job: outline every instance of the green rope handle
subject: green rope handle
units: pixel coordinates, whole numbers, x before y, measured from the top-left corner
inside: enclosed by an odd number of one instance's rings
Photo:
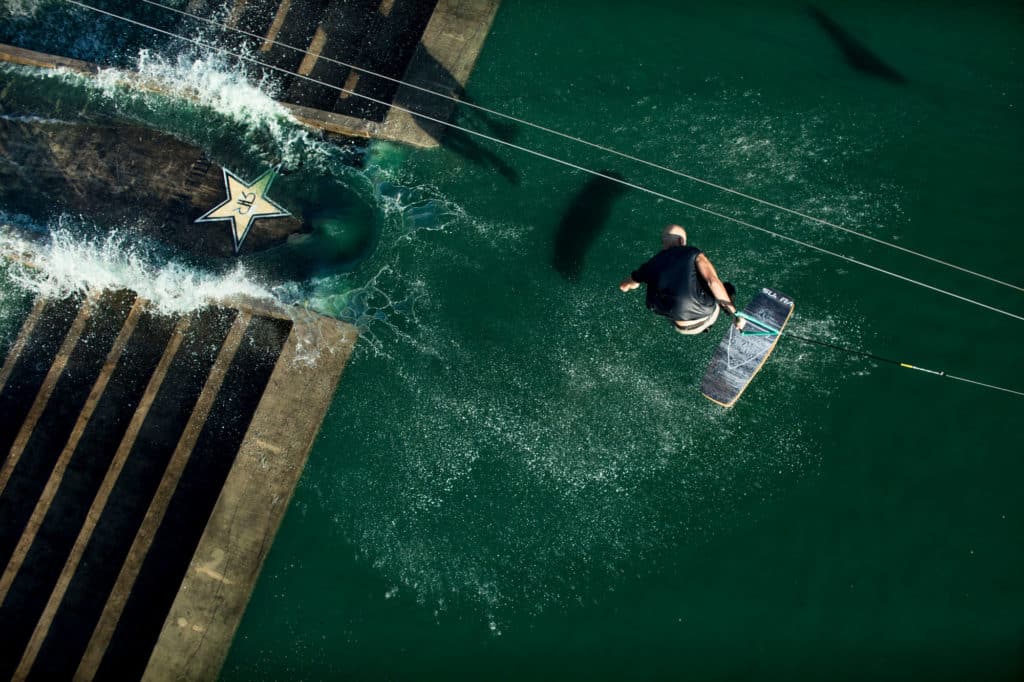
[[[743,319],[759,327],[765,331],[753,331],[749,332],[745,331],[741,331],[741,335],[760,336],[775,336],[781,334],[781,330],[775,328],[760,320],[741,311],[737,311],[734,316]]]

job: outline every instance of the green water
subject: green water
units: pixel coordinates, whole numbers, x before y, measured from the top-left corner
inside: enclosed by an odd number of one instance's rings
[[[681,222],[745,300],[767,284],[795,298],[794,332],[1018,390],[1024,389],[1024,363],[1019,354],[1019,321],[634,190],[589,192],[604,207],[573,225],[575,263],[559,257],[559,233],[588,176],[492,143],[459,144],[458,136],[444,150],[412,151],[379,144],[360,178],[324,156],[282,186],[286,206],[326,174],[374,206],[376,218],[350,218],[380,234],[365,261],[281,288],[327,314],[359,314],[368,331],[348,367],[225,665],[223,679],[1019,679],[1024,673],[1024,466],[1017,432],[1022,398],[784,340],[735,409],[725,412],[699,396],[698,384],[723,328],[684,340],[643,309],[642,293],[620,294],[615,284],[656,250],[664,223]],[[504,0],[467,90],[481,104],[634,154],[1022,286],[1018,204],[1024,184],[1024,82],[1020,77],[1024,11],[1015,3],[831,3],[818,6],[892,70],[857,71],[801,2],[733,2],[716,5]],[[468,112],[458,122],[555,155],[1006,310],[1024,315],[1019,293],[569,142]],[[139,105],[128,115],[218,150],[228,138],[156,110]],[[235,153],[255,168],[281,154],[247,131],[249,146]],[[287,152],[324,151],[313,142],[287,135]]]

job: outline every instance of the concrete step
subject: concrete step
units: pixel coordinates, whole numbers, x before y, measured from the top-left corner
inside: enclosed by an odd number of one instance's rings
[[[211,306],[182,317],[160,315],[132,292],[121,290],[34,304],[0,372],[0,421],[6,440],[0,472],[0,624],[0,677],[39,679],[213,679],[219,669],[356,338],[355,329],[335,320],[247,304]],[[296,352],[314,334],[319,352],[314,363],[296,362]]]

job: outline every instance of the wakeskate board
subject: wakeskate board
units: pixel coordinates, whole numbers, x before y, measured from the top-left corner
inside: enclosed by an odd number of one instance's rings
[[[768,288],[763,288],[743,309],[741,316],[747,319],[746,327],[741,331],[731,324],[725,337],[717,348],[703,378],[701,389],[704,396],[723,407],[732,407],[773,351],[783,330],[793,311],[793,301],[785,295]]]

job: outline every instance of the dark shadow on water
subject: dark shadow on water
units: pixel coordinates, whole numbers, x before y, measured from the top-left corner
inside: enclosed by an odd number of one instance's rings
[[[463,106],[433,94],[409,88],[400,88],[395,96],[394,104],[423,115],[412,117],[416,124],[443,147],[479,166],[491,167],[511,184],[519,184],[519,175],[517,170],[489,147],[493,144],[476,135],[439,123],[435,120],[448,121],[460,127],[480,132],[489,136],[508,141],[514,141],[518,128],[516,124],[471,107]],[[454,97],[471,104],[476,104],[462,85],[425,49],[421,46],[416,58],[417,64],[414,85]]]
[[[476,136],[456,129],[448,129],[441,141],[442,146],[478,166],[488,166],[494,169],[506,180],[512,184],[519,184],[519,173],[500,156],[478,142]]]
[[[808,6],[807,10],[810,15],[829,36],[842,52],[847,63],[853,68],[860,72],[895,84],[905,85],[909,82],[901,73],[886,63],[878,56],[821,10],[814,6]]]
[[[370,206],[335,186],[325,183],[323,187],[314,190],[299,202],[305,232],[291,236],[284,245],[248,256],[246,265],[265,282],[278,283],[284,281],[305,281],[352,270],[375,250],[379,236],[379,225]]]
[[[600,177],[592,177],[574,197],[562,218],[555,236],[552,263],[556,270],[569,281],[577,281],[581,275],[586,254],[606,225],[615,202],[629,189],[618,182]],[[601,170],[602,174],[621,180],[625,179],[615,171]]]

